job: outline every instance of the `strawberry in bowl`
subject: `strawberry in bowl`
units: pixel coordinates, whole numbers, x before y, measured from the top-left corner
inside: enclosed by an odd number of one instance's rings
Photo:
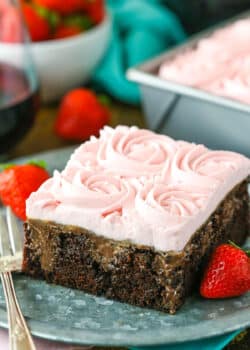
[[[22,5],[22,10],[30,36],[33,42],[63,39],[83,33],[101,23],[105,18],[105,8],[103,0],[72,0],[68,1],[54,0],[39,0],[27,1],[23,0]]]

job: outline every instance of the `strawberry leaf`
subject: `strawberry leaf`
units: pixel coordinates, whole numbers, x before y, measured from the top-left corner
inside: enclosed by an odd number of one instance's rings
[[[0,166],[0,171],[3,171],[8,169],[16,165],[15,163],[1,163]]]
[[[109,107],[111,104],[111,100],[108,96],[104,94],[100,94],[99,96],[98,94],[98,98],[97,96],[99,102],[104,106]]]
[[[244,249],[240,247],[233,242],[229,240],[229,244],[238,249],[239,249],[243,251],[250,257],[250,250],[248,248]]]
[[[37,166],[45,169],[47,168],[47,165],[45,161],[43,160],[37,160],[33,159],[35,160],[31,160],[26,163],[23,164],[25,164]],[[0,165],[0,171],[3,171],[13,167],[17,165],[21,165],[17,163],[3,163],[1,164]]]
[[[93,23],[89,16],[84,15],[74,14],[66,17],[63,23],[66,25],[70,26],[74,26],[78,27],[82,30],[86,30],[91,28],[93,25]]]
[[[59,14],[54,11],[48,9],[44,7],[36,5],[35,8],[37,12],[40,16],[44,18],[48,21],[51,28],[53,30],[58,26],[61,21],[61,18]]]
[[[229,240],[229,242],[228,240],[229,244],[238,249],[242,250],[242,248],[235,244],[233,241]]]
[[[33,159],[35,160],[31,160],[26,164],[33,165],[46,169],[47,167],[47,163],[43,160],[37,160]]]

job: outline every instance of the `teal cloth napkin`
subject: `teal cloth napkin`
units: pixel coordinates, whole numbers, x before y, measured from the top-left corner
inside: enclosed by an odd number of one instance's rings
[[[155,347],[146,347],[130,348],[130,350],[148,350],[152,349],[157,350],[221,350],[242,331],[235,331],[237,332],[233,332],[228,335],[224,335],[206,339],[201,341],[196,341],[184,343],[185,344],[174,345]]]
[[[113,21],[112,35],[107,53],[99,66],[95,72],[92,81],[103,89],[116,98],[128,103],[139,103],[139,90],[136,84],[128,81],[125,76],[126,70],[130,67],[154,56],[164,51],[170,47],[183,41],[186,37],[185,33],[178,19],[175,14],[160,4],[160,0],[108,0],[107,3]]]

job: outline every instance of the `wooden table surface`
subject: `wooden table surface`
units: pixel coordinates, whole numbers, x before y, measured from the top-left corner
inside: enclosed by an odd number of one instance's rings
[[[53,130],[54,121],[56,117],[57,107],[56,105],[42,107],[36,118],[35,124],[28,134],[24,138],[9,154],[10,158],[14,158],[39,152],[49,150],[65,147],[74,143],[63,140],[56,136]],[[114,126],[119,124],[145,126],[142,112],[140,108],[127,105],[113,101],[111,105],[112,118],[111,125]],[[238,336],[232,343],[225,348],[225,350],[250,350],[250,331],[245,331]]]
[[[56,105],[52,106],[47,106],[42,108],[38,114],[36,118],[35,124],[28,134],[25,137],[10,153],[10,158],[14,158],[35,153],[42,151],[50,150],[63,147],[74,144],[74,143],[64,140],[55,135],[53,128],[56,117],[57,107]],[[138,107],[134,107],[116,102],[112,102],[111,105],[112,112],[112,116],[111,125],[114,126],[118,124],[145,126],[143,119],[143,115],[141,111]]]

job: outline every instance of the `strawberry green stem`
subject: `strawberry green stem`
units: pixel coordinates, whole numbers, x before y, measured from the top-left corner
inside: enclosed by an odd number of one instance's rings
[[[238,249],[243,249],[240,247],[232,241],[231,240],[227,241],[229,242],[229,244]]]
[[[15,163],[1,163],[0,166],[0,171],[2,171],[7,170],[7,169],[12,167],[16,165]]]
[[[47,167],[47,163],[43,160],[37,160],[33,159],[35,160],[31,160],[26,164],[33,165],[46,169]]]
[[[247,247],[247,249],[244,249],[240,247],[233,242],[229,240],[229,244],[238,249],[243,250],[250,258],[250,251]]]
[[[46,169],[47,165],[45,161],[43,160],[31,160],[28,162],[24,164],[27,164],[36,166]],[[0,171],[3,171],[15,166],[19,164],[15,163],[3,163],[1,164],[0,165]]]
[[[35,8],[38,14],[46,20],[47,20],[52,30],[53,30],[58,26],[61,21],[61,17],[54,11],[48,10],[47,8],[37,5],[35,5]]]
[[[103,94],[99,94],[97,97],[99,102],[103,105],[103,106],[108,107],[111,105],[111,101],[109,97],[107,95]]]

